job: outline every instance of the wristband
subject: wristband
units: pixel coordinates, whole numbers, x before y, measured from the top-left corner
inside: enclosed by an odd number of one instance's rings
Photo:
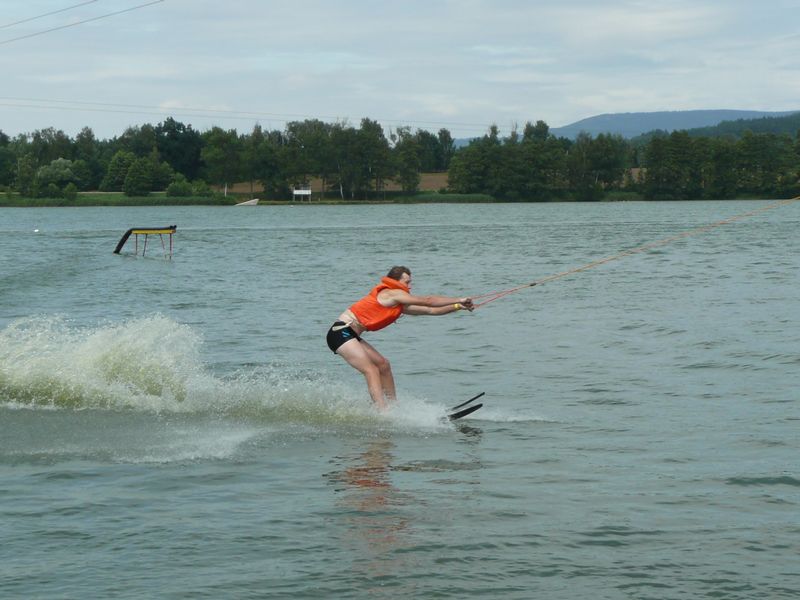
[[[461,304],[460,303],[457,303],[453,304],[453,306],[456,311],[460,310],[463,308]]]

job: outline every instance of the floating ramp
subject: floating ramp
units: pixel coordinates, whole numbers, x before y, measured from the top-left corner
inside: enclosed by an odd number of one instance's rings
[[[163,250],[166,258],[171,258],[173,253],[173,237],[177,228],[175,224],[163,227],[135,227],[127,230],[118,243],[114,251],[115,254],[120,254],[123,247],[131,235],[135,235],[135,254],[138,255],[138,241],[139,235],[144,235],[144,240],[142,257],[146,252],[148,235],[159,235],[161,240]],[[169,243],[168,248],[164,241],[164,235],[168,236]]]

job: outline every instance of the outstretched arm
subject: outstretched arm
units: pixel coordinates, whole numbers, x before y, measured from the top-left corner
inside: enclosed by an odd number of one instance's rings
[[[461,310],[466,310],[473,311],[474,307],[470,298],[464,298],[459,302],[435,307],[419,305],[408,305],[403,307],[403,313],[411,315],[442,315]]]
[[[432,295],[428,296],[416,296],[402,290],[383,290],[378,297],[379,302],[386,306],[402,305],[404,314],[419,315],[441,315],[463,309],[472,311],[474,307],[471,299],[467,297],[453,297]]]

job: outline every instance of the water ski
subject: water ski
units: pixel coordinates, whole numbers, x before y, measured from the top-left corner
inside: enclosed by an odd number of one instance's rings
[[[466,416],[472,413],[481,408],[484,404],[480,403],[478,404],[470,405],[470,406],[448,415],[449,420],[454,421]]]
[[[451,411],[455,411],[480,398],[485,395],[485,392],[481,392],[475,396],[455,406],[450,409]]]
[[[451,408],[448,417],[451,421],[459,419],[468,415],[474,412],[483,406],[483,403],[473,404],[469,404],[484,396],[485,392],[481,392],[475,396]]]

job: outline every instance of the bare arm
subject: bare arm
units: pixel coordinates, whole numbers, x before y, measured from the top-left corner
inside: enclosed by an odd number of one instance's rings
[[[465,303],[459,302],[445,305],[445,306],[434,307],[418,305],[410,305],[404,306],[403,311],[404,314],[413,315],[442,315],[461,310],[467,310],[472,311],[474,308],[470,300],[467,298]]]
[[[389,306],[402,305],[404,314],[417,315],[441,315],[464,309],[472,311],[474,307],[471,299],[466,297],[430,296],[415,296],[401,290],[384,290],[379,294],[378,299],[380,303]]]

